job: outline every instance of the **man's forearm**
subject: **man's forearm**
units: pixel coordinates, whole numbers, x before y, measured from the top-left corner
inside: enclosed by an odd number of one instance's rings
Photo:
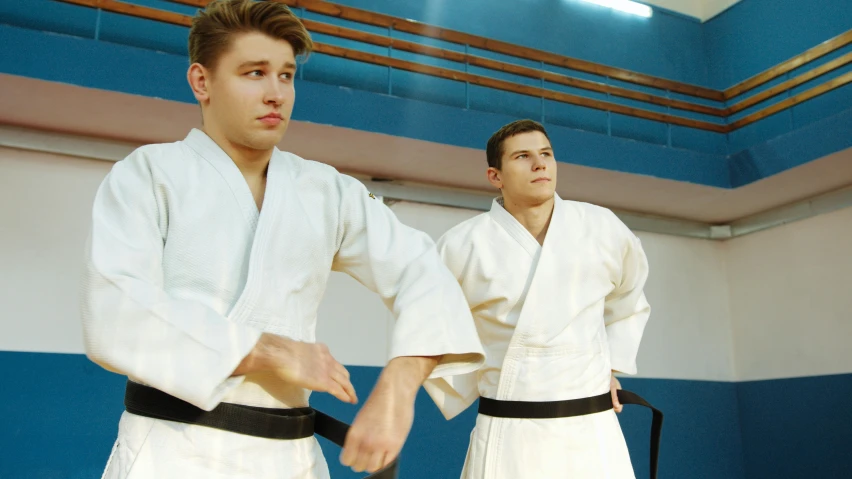
[[[240,376],[258,372],[271,371],[281,382],[313,391],[326,392],[345,402],[357,403],[357,397],[351,383],[349,373],[344,366],[334,359],[325,345],[317,343],[307,343],[268,333],[264,333],[251,351],[232,372],[232,376]]]
[[[377,384],[376,389],[388,389],[409,398],[413,400],[420,387],[430,375],[438,363],[440,356],[426,357],[407,356],[392,359],[384,369]]]
[[[252,373],[271,370],[284,361],[285,356],[290,352],[290,348],[293,341],[287,338],[266,333],[264,333],[246,357],[241,362],[231,375],[234,376],[240,376]]]

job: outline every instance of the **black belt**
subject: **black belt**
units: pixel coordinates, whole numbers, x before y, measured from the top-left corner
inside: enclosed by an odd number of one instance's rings
[[[571,400],[538,402],[497,400],[483,397],[479,399],[479,414],[503,418],[540,419],[561,418],[579,416],[602,412],[613,409],[611,391],[598,396]],[[629,404],[640,405],[651,409],[653,413],[651,433],[650,464],[651,479],[656,479],[657,473],[663,414],[640,396],[629,391],[618,389],[617,394],[621,404]]]
[[[132,414],[153,418],[203,426],[262,438],[292,440],[310,437],[315,434],[322,436],[343,448],[349,425],[310,407],[289,409],[273,409],[226,403],[221,403],[211,411],[205,411],[191,404],[151,387],[128,381],[126,386],[125,401],[126,410]],[[398,459],[383,468],[364,479],[396,479],[398,475]]]

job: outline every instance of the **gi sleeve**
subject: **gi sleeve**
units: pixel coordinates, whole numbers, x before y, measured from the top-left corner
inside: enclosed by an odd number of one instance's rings
[[[477,377],[477,371],[467,373],[430,379],[424,383],[424,388],[446,419],[450,420],[471,406],[479,396]],[[463,270],[470,252],[466,247],[459,248],[454,242],[449,240],[452,232],[448,232],[438,240],[437,247],[440,257],[458,283],[464,288],[462,282]]]
[[[390,357],[417,356],[442,356],[430,377],[440,377],[474,371],[484,363],[484,351],[479,341],[471,313],[459,285],[439,257],[433,241],[424,233],[401,223],[387,206],[369,193],[363,184],[348,176],[340,175],[338,180],[340,189],[339,247],[332,266],[333,270],[347,273],[369,289],[379,295],[396,319],[393,331]]]
[[[108,370],[126,375],[132,380],[151,386],[205,410],[212,410],[227,392],[242,382],[243,377],[229,377],[258,340],[262,332],[247,326],[233,323],[200,302],[170,297],[164,289],[163,258],[165,236],[160,227],[160,218],[168,212],[161,211],[155,196],[151,172],[143,151],[137,150],[126,159],[115,164],[98,189],[94,202],[91,229],[86,248],[86,265],[83,281],[81,303],[82,321],[86,353],[91,360]]]
[[[612,366],[613,370],[627,374],[637,374],[636,358],[645,327],[649,318],[651,309],[643,290],[649,271],[648,263],[639,239],[622,224],[625,239],[622,258],[620,280],[612,292],[606,297],[604,310],[606,329]]]

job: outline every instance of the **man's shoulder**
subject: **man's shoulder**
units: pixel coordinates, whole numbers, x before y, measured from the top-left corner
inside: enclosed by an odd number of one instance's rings
[[[601,222],[613,225],[623,225],[621,219],[609,208],[594,204],[585,202],[569,200],[561,200],[566,207],[565,210],[568,211],[575,210],[583,220],[591,222]]]
[[[342,175],[337,169],[330,165],[317,161],[306,159],[292,152],[276,149],[275,154],[296,166],[298,166],[300,173],[331,176],[333,177],[340,176]]]
[[[334,167],[328,164],[313,160],[306,159],[296,154],[289,152],[280,150],[276,150],[276,154],[285,161],[289,163],[289,169],[297,176],[303,179],[316,180],[331,184],[336,184],[344,187],[352,183],[360,183],[354,178],[340,172]]]
[[[608,208],[590,203],[575,201],[563,200],[569,207],[578,212],[583,223],[593,231],[608,232],[607,234],[616,233],[616,237],[624,237],[631,238],[636,236],[615,212]]]
[[[138,146],[126,156],[114,164],[112,170],[119,174],[139,173],[143,172],[150,174],[150,170],[173,167],[181,162],[175,161],[177,157],[188,154],[181,142],[173,142],[171,143],[155,143]]]
[[[320,162],[306,159],[292,153],[280,151],[277,152],[283,160],[289,163],[288,168],[300,187],[314,190],[319,189],[329,200],[351,202],[360,198],[369,198],[376,199],[376,195],[369,191],[366,185],[359,179],[339,171],[333,166]]]
[[[459,247],[465,244],[472,245],[475,241],[477,236],[490,222],[489,213],[483,212],[452,227],[443,234],[440,241],[449,247]]]
[[[570,209],[574,209],[584,215],[595,217],[607,217],[615,216],[611,210],[605,207],[591,203],[573,200],[569,200],[561,199],[562,203]]]

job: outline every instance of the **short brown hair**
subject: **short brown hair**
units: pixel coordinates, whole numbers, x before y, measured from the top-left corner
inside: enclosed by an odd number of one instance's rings
[[[235,34],[257,32],[288,42],[294,50],[294,56],[307,55],[313,50],[313,43],[307,30],[299,19],[290,10],[286,5],[273,1],[235,0],[214,0],[196,14],[192,21],[189,36],[189,64],[198,63],[209,69],[215,69],[218,60],[229,47]]]
[[[505,140],[516,135],[534,131],[538,131],[544,134],[549,142],[549,137],[543,125],[535,121],[527,119],[512,122],[502,127],[490,137],[487,143],[486,154],[488,165],[498,169],[502,169],[503,144]]]

